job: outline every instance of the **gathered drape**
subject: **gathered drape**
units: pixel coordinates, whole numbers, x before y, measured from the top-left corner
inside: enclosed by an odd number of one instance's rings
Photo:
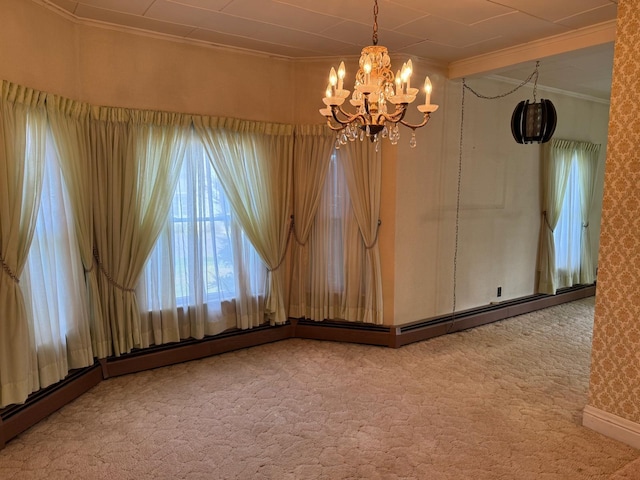
[[[286,254],[290,231],[292,169],[294,136],[292,126],[207,117],[194,117],[194,126],[204,145],[212,165],[220,180],[238,221],[269,271],[265,300],[265,311],[269,316],[272,324],[280,324],[287,321],[285,298],[285,273],[282,267]]]
[[[589,223],[589,219],[592,208],[598,165],[600,145],[583,142],[579,142],[576,149],[576,156],[580,185],[580,198],[582,231],[581,240],[580,263],[580,284],[591,284],[596,280],[591,247],[591,232]]]
[[[104,357],[110,349],[102,327],[103,321],[97,279],[97,271],[94,267],[93,249],[94,241],[92,199],[92,182],[95,158],[90,155],[89,138],[89,116],[90,106],[85,103],[73,101],[49,93],[46,100],[49,124],[53,134],[53,139],[60,165],[74,213],[73,217],[74,229],[81,259],[85,273],[85,288],[89,311],[90,339],[93,352],[99,352]],[[87,340],[86,332],[82,330],[71,334],[68,340],[72,366],[79,364],[90,364],[93,360],[93,353],[86,348]]]
[[[321,124],[321,126],[301,126],[295,129],[295,139],[293,173],[293,204],[294,220],[293,233],[295,241],[292,245],[293,271],[291,276],[290,315],[294,317],[302,317],[307,315],[306,294],[306,284],[305,280],[309,274],[309,254],[308,241],[310,233],[324,187],[335,141],[335,133]]]
[[[141,277],[137,289],[142,318],[143,347],[178,341],[187,338],[201,339],[208,335],[214,335],[231,328],[247,328],[264,323],[264,290],[266,269],[237,224],[219,181],[204,151],[204,146],[195,136],[190,139],[174,196],[171,213]]]
[[[555,249],[555,243],[553,233],[559,218],[569,176],[574,149],[574,142],[556,139],[552,139],[551,141],[543,145],[541,162],[542,214],[539,248],[538,268],[539,272],[538,293],[555,294],[558,286]]]
[[[35,231],[21,280],[29,324],[33,326],[35,337],[34,347],[37,357],[37,367],[40,389],[64,379],[70,370],[88,366],[94,363],[91,344],[88,309],[84,286],[85,274],[77,245],[73,219],[74,215],[55,150],[48,134],[45,152],[45,166],[40,207]]]
[[[46,135],[46,121],[45,94],[4,81],[0,98],[0,306],[0,407],[24,401],[27,395],[39,388],[36,353],[33,327],[28,322],[23,294],[19,282],[27,257],[35,229],[41,191]]]
[[[346,281],[345,288],[345,295],[347,299],[347,311],[349,320],[383,324],[383,307],[380,258],[378,240],[380,205],[381,177],[381,157],[380,152],[376,151],[374,142],[356,142],[349,142],[338,150],[338,157],[343,167],[346,181],[351,199],[353,210],[366,251],[366,258],[361,273],[363,282],[361,287],[351,288],[352,282]],[[360,271],[356,265],[350,265],[351,257],[346,255],[344,259],[350,277]]]
[[[94,107],[91,112],[89,133],[91,153],[96,162],[93,181],[93,213],[95,236],[94,259],[100,272],[98,278],[102,315],[105,323],[98,335],[109,340],[114,355],[120,355],[141,344],[140,314],[134,289],[147,259],[165,222],[183,157],[191,118],[186,115],[156,112]],[[97,354],[100,358],[112,352],[98,350]]]

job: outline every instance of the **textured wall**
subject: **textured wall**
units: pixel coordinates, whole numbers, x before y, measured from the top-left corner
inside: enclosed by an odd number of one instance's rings
[[[640,60],[637,54],[637,46],[640,42],[640,12],[638,0],[621,0],[618,5],[618,21],[615,51],[609,131],[608,152],[606,167],[600,245],[599,265],[589,404],[594,407],[640,424],[640,156],[640,93],[638,89],[640,74]]]

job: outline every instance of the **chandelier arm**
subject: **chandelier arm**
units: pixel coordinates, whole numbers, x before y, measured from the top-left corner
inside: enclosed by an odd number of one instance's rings
[[[340,106],[336,106],[331,109],[333,118],[336,122],[343,126],[345,126],[355,121],[355,120],[359,120],[363,123],[366,123],[366,119],[361,113],[351,114],[347,112]],[[337,115],[338,112],[347,117],[342,121]]]
[[[379,114],[384,117],[388,121],[395,123],[399,122],[403,119],[406,114],[407,110],[407,104],[400,104],[401,108],[396,107],[396,109],[392,114],[384,113]]]
[[[429,121],[431,117],[429,113],[425,113],[425,116],[422,122],[418,124],[411,124],[402,120],[398,122],[405,126],[414,130],[421,127],[426,125]]]
[[[345,129],[346,127],[346,123],[345,125],[341,124],[338,126],[332,124],[331,120],[328,116],[327,118],[327,126],[333,131],[339,132],[340,131]]]

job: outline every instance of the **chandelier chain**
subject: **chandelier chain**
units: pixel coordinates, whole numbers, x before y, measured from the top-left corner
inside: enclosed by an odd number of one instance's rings
[[[536,101],[538,73],[539,61],[537,61],[534,71],[524,80],[518,85],[511,90],[507,92],[493,96],[487,96],[479,93],[470,86],[466,84],[466,80],[467,79],[463,78],[463,88],[468,90],[472,93],[477,97],[483,99],[492,100],[496,99],[503,98],[514,93],[529,83],[534,78],[534,88],[533,92],[534,100],[534,104]]]
[[[373,7],[374,17],[373,29],[372,42],[375,47],[378,43],[378,25],[377,21],[378,13],[378,1],[374,0],[374,9]]]

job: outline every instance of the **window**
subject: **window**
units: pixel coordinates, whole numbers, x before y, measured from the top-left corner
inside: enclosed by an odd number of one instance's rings
[[[581,242],[582,229],[580,188],[581,190],[577,156],[573,154],[565,193],[558,222],[554,231],[554,238],[556,254],[556,266],[558,274],[558,288],[571,286],[580,283]]]
[[[323,194],[323,201],[320,205],[314,233],[322,234],[322,229],[318,227],[324,222],[327,234],[323,243],[323,238],[316,237],[317,245],[326,248],[325,256],[328,260],[327,271],[327,278],[329,290],[332,295],[344,291],[343,265],[344,243],[343,233],[345,229],[344,224],[347,212],[346,208],[350,206],[348,192],[341,165],[335,153],[331,157]]]
[[[230,207],[220,183],[202,149],[196,142],[192,142],[183,166],[176,188],[169,221],[172,226],[173,256],[175,263],[175,284],[176,298],[178,306],[187,306],[199,281],[194,281],[195,277],[204,279],[203,285],[204,289],[203,293],[205,301],[223,300],[232,298],[236,295],[232,243],[233,225]]]
[[[137,289],[140,309],[153,317],[162,312],[161,326],[149,326],[148,344],[159,344],[191,337],[200,338],[205,335],[212,335],[236,326],[238,318],[246,315],[259,317],[263,311],[261,306],[266,282],[266,268],[237,223],[221,184],[205,153],[204,146],[195,136],[189,142],[165,227],[148,261]],[[173,328],[167,325],[172,322],[176,323]]]

